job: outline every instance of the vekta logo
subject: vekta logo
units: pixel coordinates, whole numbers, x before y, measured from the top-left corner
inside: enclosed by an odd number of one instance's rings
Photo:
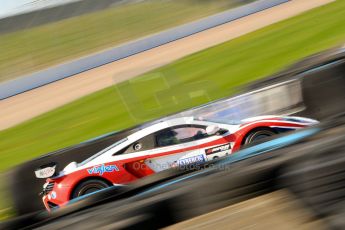
[[[117,171],[119,171],[118,167],[115,165],[108,165],[106,166],[103,164],[99,166],[94,166],[93,168],[87,169],[88,173],[91,174],[96,174],[103,175],[103,173]]]

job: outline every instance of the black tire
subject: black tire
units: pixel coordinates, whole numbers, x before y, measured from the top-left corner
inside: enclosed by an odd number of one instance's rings
[[[77,185],[72,194],[72,199],[75,198],[94,192],[110,187],[109,184],[101,180],[97,179],[91,179],[83,182],[78,185]]]
[[[261,128],[253,131],[248,134],[247,135],[244,140],[243,143],[243,145],[246,145],[255,142],[259,141],[268,137],[272,136],[276,134],[272,129],[266,128]]]

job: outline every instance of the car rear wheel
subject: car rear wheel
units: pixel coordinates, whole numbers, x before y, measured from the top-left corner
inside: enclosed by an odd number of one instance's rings
[[[276,134],[273,130],[266,128],[261,128],[263,129],[258,129],[251,132],[246,136],[244,140],[243,145],[249,144],[251,143],[260,141],[270,136],[272,136]]]
[[[106,188],[110,186],[105,182],[101,180],[94,179],[90,179],[81,183],[77,186],[73,192],[72,197],[72,199],[78,197],[95,192]]]

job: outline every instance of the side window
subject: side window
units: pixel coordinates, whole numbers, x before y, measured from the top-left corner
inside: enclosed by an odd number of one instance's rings
[[[169,128],[164,130],[156,134],[156,141],[157,147],[162,147],[167,146],[184,143],[197,140],[202,139],[208,136],[206,132],[206,127],[202,126],[177,126],[179,127]]]
[[[155,141],[153,133],[133,143],[114,154],[112,155],[118,155],[132,153],[153,149],[155,146]]]

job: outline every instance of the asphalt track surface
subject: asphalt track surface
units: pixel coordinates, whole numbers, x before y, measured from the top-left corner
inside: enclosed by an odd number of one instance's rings
[[[248,16],[240,19],[193,35],[135,55],[82,73],[74,76],[18,95],[4,100],[0,101],[1,120],[0,121],[0,130],[6,129],[30,119],[87,95],[115,84],[132,78],[149,71],[177,60],[185,56],[230,40],[283,20],[297,15],[309,10],[336,1],[334,0],[292,0],[292,1]]]
[[[327,229],[326,225],[320,220],[315,219],[310,212],[311,211],[307,209],[288,191],[283,189],[247,200],[191,219],[190,219],[162,229],[167,230],[176,230],[180,229],[197,230],[216,229],[220,230],[243,229],[276,229],[278,225],[280,229],[311,229],[316,230]]]

